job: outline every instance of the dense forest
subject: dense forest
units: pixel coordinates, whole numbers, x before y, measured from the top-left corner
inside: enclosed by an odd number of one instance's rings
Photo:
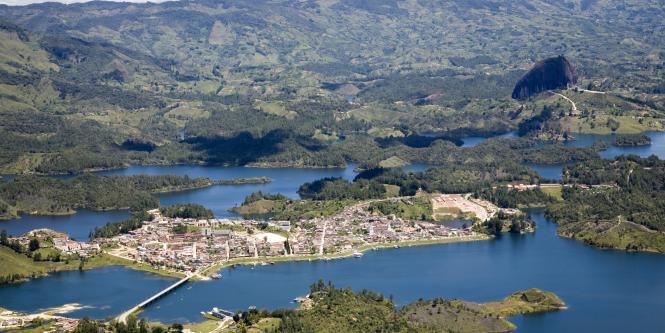
[[[526,190],[522,190],[510,189],[506,187],[496,187],[483,189],[474,193],[474,196],[485,199],[493,203],[502,208],[514,208],[537,207],[543,207],[557,201],[554,197],[544,192],[540,189]]]
[[[205,178],[199,178],[193,179],[186,176],[145,176],[141,175],[125,177],[121,176],[99,176],[91,174],[85,174],[70,180],[63,180],[49,177],[31,176],[21,176],[11,181],[0,181],[0,199],[3,204],[5,214],[0,217],[13,218],[19,213],[55,215],[60,214],[73,214],[76,209],[84,208],[96,210],[121,209],[129,209],[133,211],[142,211],[159,206],[159,201],[152,193],[204,187],[213,185],[215,181]]]
[[[320,280],[310,286],[309,296],[299,310],[277,310],[270,312],[263,310],[240,311],[234,318],[239,332],[255,330],[263,332],[456,332],[474,333],[479,332],[507,332],[516,328],[513,324],[504,319],[508,315],[524,313],[553,311],[561,309],[564,303],[554,294],[536,289],[517,292],[500,301],[481,304],[468,302],[462,300],[437,298],[429,300],[421,299],[397,309],[391,298],[369,290],[354,291],[349,288],[337,288],[331,282],[325,283]],[[276,329],[260,330],[258,323],[267,320],[277,320]]]
[[[198,204],[177,204],[163,208],[160,210],[162,215],[169,218],[196,219],[210,219],[214,217],[214,215],[212,211]]]
[[[407,173],[400,170],[386,169],[369,170],[358,175],[357,179],[368,178],[372,181],[382,184],[400,186],[400,195],[414,195],[419,189],[427,192],[456,193],[463,193],[472,192],[490,187],[493,185],[517,181],[528,183],[538,183],[541,179],[535,172],[527,167],[515,163],[497,162],[488,163],[448,164],[442,167],[428,169],[423,172]]]
[[[310,183],[306,183],[300,186],[298,193],[303,199],[324,200],[342,200],[346,199],[359,200],[382,198],[386,197],[386,191],[384,186],[379,182],[361,179],[351,182],[337,178],[325,178]]]
[[[558,232],[565,236],[582,239],[586,242],[597,246],[623,249],[665,252],[665,178],[665,162],[654,157],[646,158],[628,156],[619,157],[614,160],[598,160],[574,165],[566,168],[564,180],[568,183],[581,185],[564,188],[562,194],[564,201],[548,206],[546,214],[561,225]]]

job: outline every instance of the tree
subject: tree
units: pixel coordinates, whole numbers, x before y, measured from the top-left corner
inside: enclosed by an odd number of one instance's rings
[[[153,328],[152,326],[151,333],[166,333],[166,331],[160,326],[154,326]]]
[[[30,240],[29,245],[29,251],[32,252],[37,250],[40,248],[40,244],[38,239],[34,238]]]
[[[100,328],[97,322],[88,318],[85,318],[81,319],[78,325],[74,331],[74,333],[99,333],[100,329]]]
[[[6,246],[10,243],[9,242],[8,236],[6,230],[2,230],[1,232],[0,230],[0,245]]]
[[[607,125],[611,130],[612,132],[616,132],[616,130],[618,130],[620,126],[620,123],[616,120],[612,118],[611,118],[607,120]]]
[[[183,330],[183,325],[178,323],[175,323],[171,325],[169,331],[172,333],[181,333]]]

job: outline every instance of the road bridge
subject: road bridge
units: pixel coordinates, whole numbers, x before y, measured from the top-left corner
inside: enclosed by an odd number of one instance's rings
[[[125,323],[129,315],[141,309],[180,286],[189,280],[197,274],[188,274],[184,277],[173,284],[164,289],[132,308],[126,311],[119,315],[116,319],[120,322]]]

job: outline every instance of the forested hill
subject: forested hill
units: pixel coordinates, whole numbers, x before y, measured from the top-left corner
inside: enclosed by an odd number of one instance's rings
[[[178,82],[215,81],[206,93],[217,92],[219,81],[240,79],[248,74],[257,75],[261,89],[270,89],[270,81],[294,74],[307,81],[291,89],[317,88],[311,84],[321,79],[352,75],[380,77],[395,71],[457,67],[472,69],[482,67],[493,72],[510,68],[524,68],[548,55],[569,54],[587,69],[633,55],[645,55],[663,48],[663,33],[659,21],[665,14],[662,2],[629,0],[621,2],[602,0],[534,0],[360,1],[270,1],[254,0],[208,1],[170,1],[159,4],[133,4],[109,2],[94,2],[66,5],[51,3],[17,7],[0,7],[0,17],[38,35],[57,36],[55,41],[44,40],[43,47],[60,59],[72,59],[82,66],[93,57],[102,57],[101,80],[141,86],[154,91],[189,90]],[[108,50],[113,54],[92,55],[89,49]],[[641,45],[626,49],[625,44]]]
[[[0,173],[34,172],[59,173],[137,164],[205,163],[228,165],[289,166],[338,166],[348,161],[374,164],[395,156],[410,163],[410,156],[389,151],[432,145],[417,134],[444,133],[443,139],[454,140],[465,135],[486,135],[505,132],[541,113],[544,102],[518,102],[510,99],[512,88],[528,68],[541,59],[562,54],[571,61],[585,86],[622,95],[597,95],[589,103],[594,109],[594,119],[581,121],[580,129],[591,121],[594,129],[605,127],[609,116],[632,118],[630,130],[662,130],[665,108],[663,73],[665,34],[661,22],[665,9],[661,1],[558,0],[336,1],[267,1],[253,0],[213,1],[198,0],[140,4],[95,1],[68,5],[48,3],[14,7],[0,6],[0,136]],[[547,100],[556,116],[546,127],[549,132],[568,131],[578,123],[563,118],[568,110],[558,100]],[[381,154],[357,156],[352,153],[367,145]]]

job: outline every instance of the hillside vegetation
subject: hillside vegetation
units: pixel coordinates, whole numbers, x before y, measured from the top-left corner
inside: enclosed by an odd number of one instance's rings
[[[91,174],[86,174],[71,180],[62,180],[48,177],[30,176],[21,176],[9,182],[0,181],[0,213],[0,219],[16,218],[18,213],[52,215],[74,214],[76,209],[84,208],[96,210],[127,209],[134,211],[142,211],[159,206],[159,200],[151,193],[174,191],[206,187],[216,184],[212,180],[205,178],[197,178],[193,179],[186,176],[131,176],[127,177],[117,176],[98,176]]]
[[[546,214],[560,225],[558,233],[564,236],[582,240],[587,243],[603,248],[659,252],[665,254],[665,188],[665,163],[655,157],[644,159],[633,157],[620,157],[614,160],[601,160],[583,163],[567,167],[564,173],[566,183],[596,185],[590,189],[574,187],[565,188],[562,193],[564,201],[548,206]]]
[[[395,1],[216,1],[198,0],[139,4],[96,2],[66,5],[50,3],[0,8],[0,173],[68,173],[138,164],[197,164],[312,167],[341,166],[351,161],[367,166],[392,166],[415,162],[441,164],[456,154],[460,136],[500,134],[530,123],[529,132],[538,138],[560,139],[572,132],[625,133],[663,129],[665,83],[663,73],[665,34],[660,23],[665,7],[660,1],[497,0]],[[520,78],[536,61],[564,54],[579,77],[579,87],[595,92],[565,91],[561,93],[576,103],[578,112],[572,112],[570,102],[557,95],[539,95],[524,101],[511,100],[511,92]],[[504,152],[487,149],[488,159],[499,159]],[[549,117],[540,117],[547,108]]]
[[[428,300],[419,300],[397,309],[391,300],[378,293],[366,290],[355,292],[348,288],[337,288],[330,283],[326,285],[321,281],[310,286],[311,293],[298,310],[277,310],[272,312],[252,310],[242,313],[236,319],[239,331],[246,329],[262,332],[418,332],[460,332],[464,333],[485,332],[509,332],[517,327],[506,320],[506,316],[538,312],[554,311],[564,309],[565,305],[556,295],[537,289],[517,292],[501,301],[481,304],[458,300],[450,300],[439,298]],[[260,324],[268,318],[280,318],[277,328],[262,329]]]

